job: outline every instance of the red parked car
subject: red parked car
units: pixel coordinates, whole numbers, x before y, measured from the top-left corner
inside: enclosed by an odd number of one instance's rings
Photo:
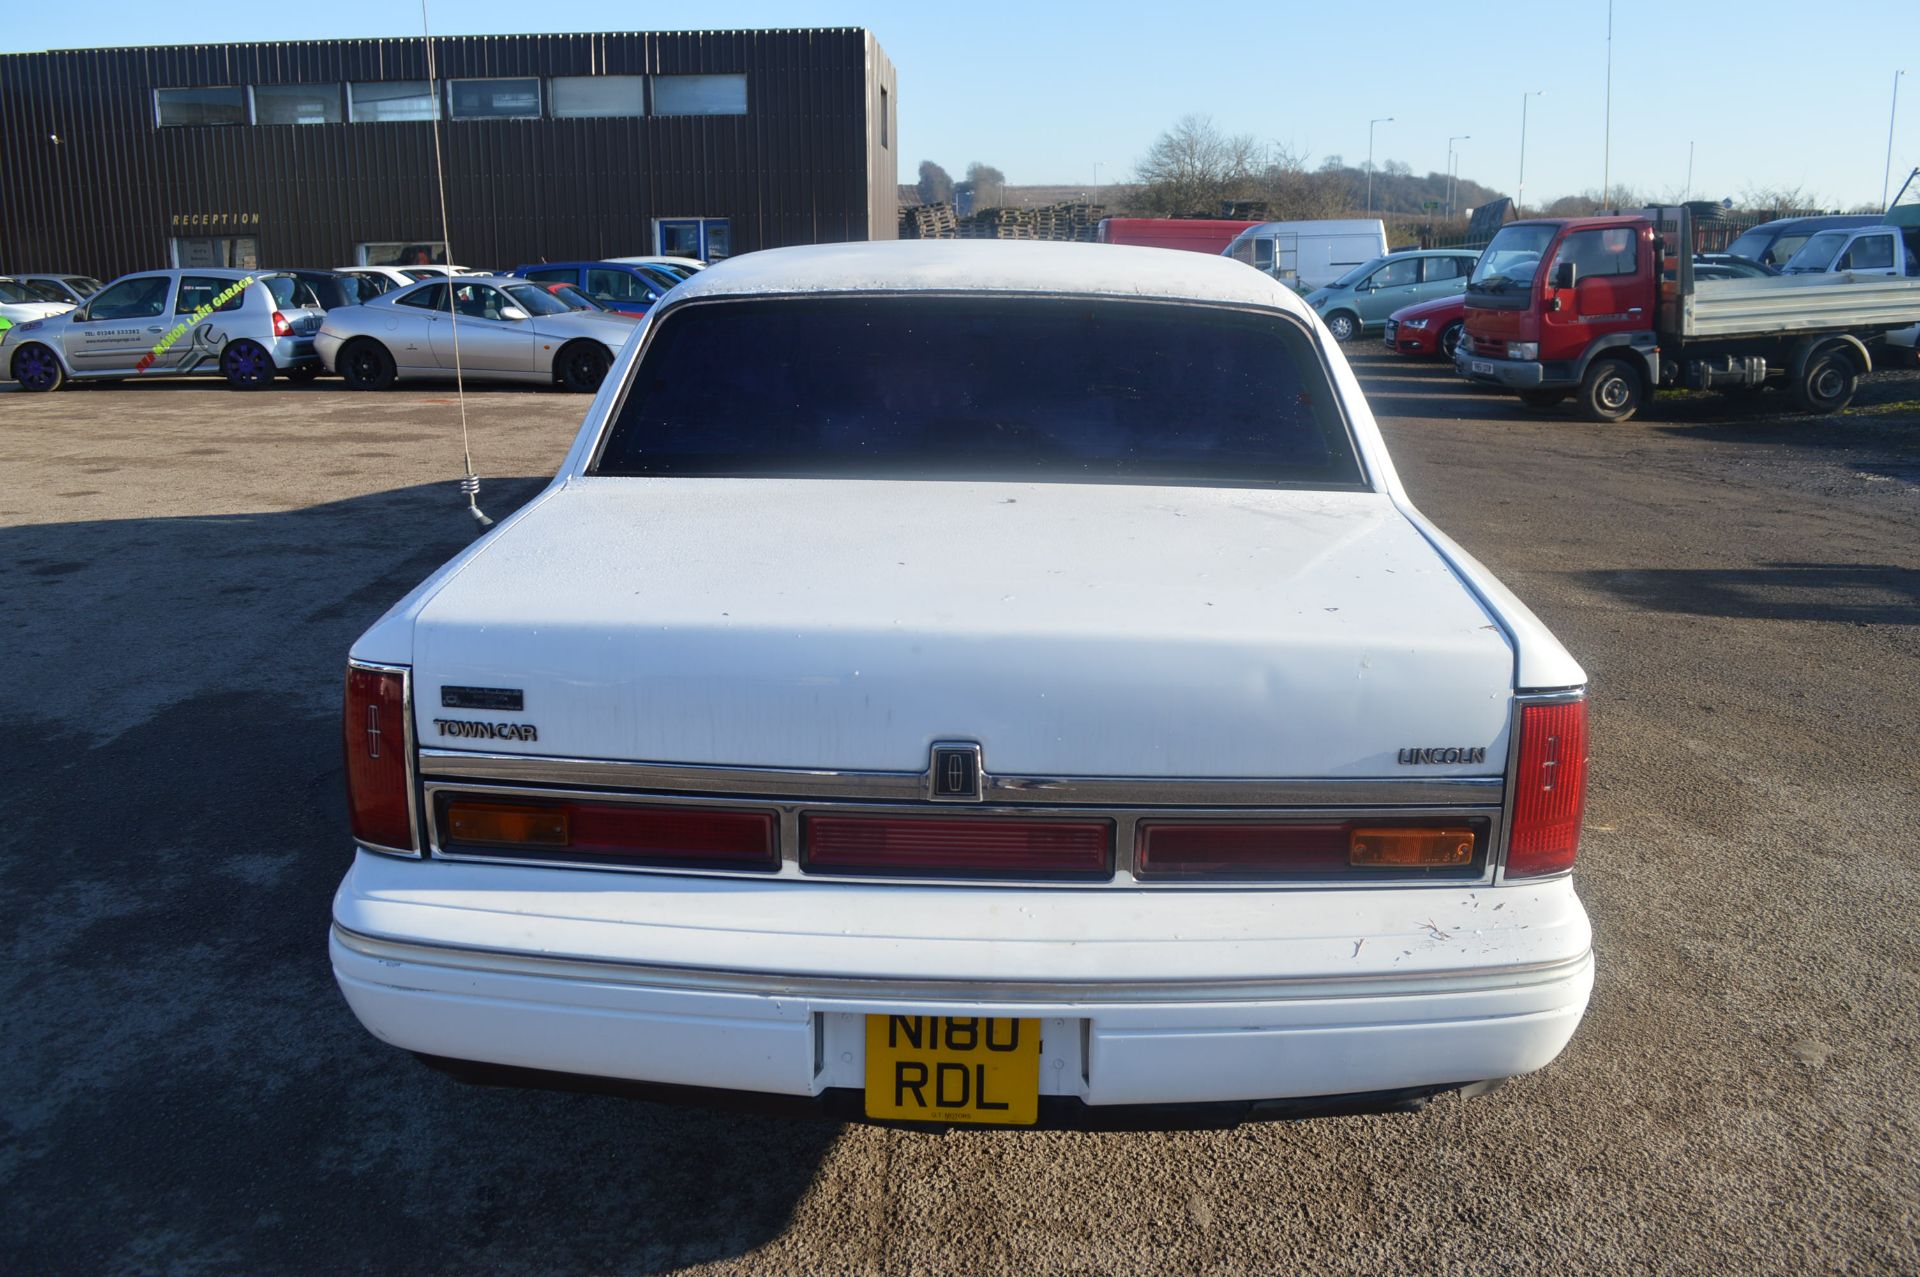
[[[1465,299],[1464,294],[1453,294],[1408,306],[1392,313],[1384,326],[1384,340],[1389,349],[1405,355],[1451,358],[1464,327]]]

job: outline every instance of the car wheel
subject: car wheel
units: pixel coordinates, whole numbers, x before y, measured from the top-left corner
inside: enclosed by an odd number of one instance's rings
[[[591,341],[581,341],[563,348],[556,360],[558,377],[562,385],[569,391],[577,393],[593,393],[599,388],[610,366],[611,356],[605,348]]]
[[[295,366],[286,370],[285,376],[290,383],[303,385],[312,383],[318,378],[322,370],[319,364],[308,363]]]
[[[59,389],[66,380],[64,370],[50,348],[38,343],[30,343],[17,350],[11,362],[11,376],[23,389],[39,392],[49,392]]]
[[[1455,321],[1447,326],[1442,332],[1439,339],[1440,354],[1445,358],[1451,360],[1455,353],[1463,330],[1463,322]]]
[[[1347,312],[1337,312],[1327,317],[1325,322],[1330,333],[1336,342],[1346,342],[1359,335],[1360,325],[1357,317]]]
[[[1610,358],[1597,360],[1588,368],[1579,389],[1579,405],[1583,416],[1592,421],[1614,423],[1632,419],[1645,397],[1644,381],[1638,370],[1623,360]]]
[[[385,348],[377,342],[369,339],[361,339],[349,343],[338,360],[338,371],[347,387],[357,390],[384,390],[393,384],[396,372],[394,360]]]
[[[227,343],[220,356],[220,368],[229,386],[235,389],[254,390],[265,388],[271,384],[275,371],[273,360],[264,347],[251,340],[241,339]]]
[[[1568,391],[1553,389],[1531,389],[1518,392],[1519,399],[1527,408],[1539,410],[1549,409],[1558,405],[1568,397]]]
[[[1808,361],[1793,387],[1793,399],[1798,409],[1809,413],[1828,414],[1840,411],[1850,402],[1857,388],[1858,370],[1853,358],[1842,348],[1831,346],[1814,354]]]

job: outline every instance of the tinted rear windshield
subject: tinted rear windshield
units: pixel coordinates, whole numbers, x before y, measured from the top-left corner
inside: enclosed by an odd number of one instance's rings
[[[592,473],[637,476],[772,476],[1054,480],[1164,484],[1354,486],[1362,473],[1327,378],[1303,327],[1280,316],[1193,305],[1074,300],[915,296],[746,300],[690,304],[659,321]]]

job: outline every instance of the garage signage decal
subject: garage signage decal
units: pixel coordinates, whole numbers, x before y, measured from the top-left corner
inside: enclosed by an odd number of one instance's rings
[[[167,333],[135,366],[135,372],[144,372],[184,336],[192,328],[255,282],[255,277],[249,276],[236,282],[193,311],[186,320]]]

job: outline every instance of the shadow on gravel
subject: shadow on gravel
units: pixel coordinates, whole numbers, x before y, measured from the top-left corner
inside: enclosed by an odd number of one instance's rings
[[[1797,563],[1774,563],[1751,569],[1689,569],[1597,571],[1574,574],[1576,579],[1643,609],[1738,619],[1816,620],[1885,625],[1920,625],[1920,570],[1888,565]]]
[[[0,970],[0,1252],[10,1273],[650,1273],[747,1252],[780,1235],[838,1132],[837,1126],[676,1109],[603,1097],[468,1089],[365,1034],[335,990],[325,950],[330,896],[347,863],[336,699],[347,645],[376,615],[471,538],[452,486],[433,484],[281,513],[0,527],[0,669],[0,736],[12,743],[0,779],[0,942],[8,959]],[[542,480],[490,480],[483,500],[496,519],[530,498]]]

